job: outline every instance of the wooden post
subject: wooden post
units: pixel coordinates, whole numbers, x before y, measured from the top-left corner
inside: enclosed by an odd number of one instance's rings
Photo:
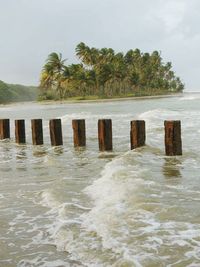
[[[16,143],[21,144],[27,143],[26,142],[25,126],[25,120],[15,120],[15,137]]]
[[[181,122],[179,121],[166,121],[164,122],[165,130],[165,147],[166,155],[169,156],[182,155],[182,150],[181,131]]]
[[[33,119],[31,120],[32,136],[32,141],[33,145],[43,145],[43,132],[42,119]]]
[[[101,151],[111,151],[113,149],[112,138],[112,120],[110,119],[102,119],[98,120],[98,131],[99,149]]]
[[[72,120],[73,136],[74,141],[74,145],[75,147],[79,147],[86,146],[86,138],[85,125],[85,121],[84,119],[81,119],[77,120]]]
[[[131,121],[130,137],[131,149],[131,150],[145,145],[146,134],[145,133],[145,121],[143,120],[133,120],[135,121]]]
[[[51,145],[54,146],[58,146],[63,145],[62,130],[61,119],[53,119],[49,121],[50,137],[51,141]]]
[[[10,120],[8,119],[0,119],[0,138],[1,140],[5,139],[10,138]]]

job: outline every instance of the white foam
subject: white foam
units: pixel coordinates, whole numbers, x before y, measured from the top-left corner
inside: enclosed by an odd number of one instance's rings
[[[57,267],[61,266],[70,267],[70,266],[71,265],[66,262],[62,260],[56,260],[52,261],[42,260],[40,256],[35,257],[33,260],[25,259],[20,261],[17,265],[17,267],[22,267],[33,266],[50,267]]]
[[[200,94],[199,93],[197,94],[192,94],[186,95],[178,99],[181,101],[188,101],[189,99],[189,101],[193,100],[197,100],[200,99]]]
[[[58,251],[66,251],[70,260],[78,260],[84,265],[91,267],[96,266],[113,266],[117,267],[126,266],[148,266],[146,262],[151,262],[152,266],[159,266],[162,262],[166,262],[167,252],[162,256],[163,247],[167,246],[169,248],[180,248],[187,249],[187,253],[181,254],[184,259],[190,259],[198,254],[197,246],[199,246],[199,242],[195,244],[196,240],[200,233],[196,225],[189,223],[170,220],[160,219],[160,213],[164,213],[173,208],[171,203],[166,203],[164,198],[171,194],[172,189],[174,195],[180,191],[187,192],[181,184],[171,186],[167,183],[161,187],[161,179],[158,183],[153,178],[155,173],[151,174],[154,170],[160,172],[159,165],[162,157],[151,154],[149,154],[150,147],[146,148],[128,152],[113,159],[111,162],[107,163],[98,178],[93,181],[91,185],[87,186],[84,191],[91,199],[92,207],[90,208],[78,203],[72,201],[66,203],[60,202],[55,194],[51,190],[47,189],[40,194],[42,199],[41,204],[51,209],[45,214],[52,220],[51,224],[45,226],[48,233],[49,237],[45,239],[41,232],[34,239],[32,244],[39,244],[45,240],[46,244],[52,244],[56,246]],[[76,209],[76,217],[68,217],[70,209]],[[155,253],[159,255],[159,259],[154,257]],[[188,248],[189,247],[193,253],[189,253]],[[110,261],[106,261],[105,258],[110,258]]]
[[[176,111],[174,111],[166,109],[154,109],[142,113],[138,116],[140,120],[141,119],[144,120],[147,122],[147,126],[151,127],[152,128],[163,126],[163,121],[166,120],[171,120],[175,119],[175,120],[180,118],[180,112]]]
[[[122,218],[127,215],[126,213],[130,203],[138,202],[137,197],[137,192],[140,186],[143,186],[144,182],[142,178],[142,173],[146,170],[142,170],[137,166],[135,166],[135,171],[132,170],[131,177],[127,177],[127,166],[123,164],[124,158],[115,158],[112,162],[107,164],[101,175],[102,176],[90,186],[85,189],[85,192],[94,200],[94,206],[90,212],[82,215],[83,221],[83,225],[89,232],[96,232],[101,238],[104,249],[110,249],[114,252],[122,255],[123,261],[131,261],[134,266],[141,266],[136,257],[133,256],[133,251],[127,245],[123,244],[130,233],[126,221]],[[114,232],[118,232],[118,238],[113,236]],[[123,232],[123,237],[119,235]]]
[[[47,190],[48,191],[43,191],[42,194],[42,199],[40,203],[41,204],[44,206],[46,206],[52,208],[56,208],[60,206],[62,204],[55,198],[57,197],[54,197],[51,191]]]

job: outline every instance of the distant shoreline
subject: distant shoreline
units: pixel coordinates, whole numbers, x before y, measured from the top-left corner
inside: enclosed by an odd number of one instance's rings
[[[15,105],[19,105],[27,103],[34,103],[40,105],[62,104],[78,104],[97,103],[112,102],[131,101],[148,100],[154,99],[169,98],[180,97],[184,95],[184,93],[179,93],[175,94],[157,95],[148,96],[122,97],[111,98],[97,99],[83,99],[79,100],[75,99],[57,100],[52,100],[32,101],[21,101],[23,102],[18,101],[16,102],[0,103],[0,106]]]
[[[141,100],[156,99],[165,98],[178,97],[183,96],[183,93],[178,93],[176,94],[159,95],[147,96],[127,97],[110,98],[98,99],[89,99],[75,100],[71,99],[61,100],[45,100],[36,102],[36,103],[43,104],[49,104],[58,103],[63,104],[68,103],[66,104],[84,103],[97,103],[121,101],[137,100]]]

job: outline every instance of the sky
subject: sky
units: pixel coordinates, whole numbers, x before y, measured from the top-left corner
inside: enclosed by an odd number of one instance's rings
[[[100,48],[105,47],[111,47],[118,52],[120,51],[125,52],[130,49],[138,48],[143,52],[151,52],[155,50],[161,51],[161,55],[164,62],[171,61],[175,72],[185,84],[187,91],[200,91],[200,18],[199,14],[200,8],[200,0],[194,0],[78,0],[0,0],[0,80],[10,83],[19,83],[29,85],[38,85],[41,70],[49,53],[54,52],[62,53],[63,57],[67,59],[67,63],[78,62],[75,53],[75,48],[78,43],[84,42],[89,46]]]

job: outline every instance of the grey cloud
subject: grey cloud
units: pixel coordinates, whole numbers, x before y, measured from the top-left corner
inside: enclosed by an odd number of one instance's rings
[[[164,61],[172,61],[176,73],[183,79],[189,89],[196,89],[200,88],[200,82],[198,78],[199,68],[199,60],[198,49],[200,41],[200,33],[198,27],[200,20],[198,13],[200,9],[200,2],[197,0],[148,0],[100,0],[4,0],[0,0],[0,31],[1,35],[0,42],[0,79],[9,82],[31,84],[37,84],[39,80],[39,74],[44,61],[49,53],[53,51],[61,52],[66,59],[70,62],[77,60],[74,54],[75,47],[81,40],[91,46],[102,47],[112,47],[118,51],[125,51],[129,49],[138,47],[143,51],[161,50]]]

